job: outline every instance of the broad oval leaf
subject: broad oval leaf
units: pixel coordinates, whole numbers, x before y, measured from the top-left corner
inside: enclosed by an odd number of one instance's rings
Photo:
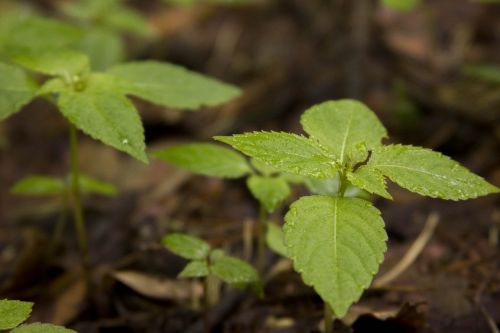
[[[239,178],[251,172],[251,168],[245,158],[240,154],[228,148],[213,144],[201,143],[195,143],[191,144],[185,144],[173,146],[162,150],[156,151],[153,155],[180,168],[186,169],[195,173],[215,177]]]
[[[157,104],[175,108],[196,109],[204,105],[208,106],[212,106],[223,103],[239,95],[240,93],[239,89],[235,87],[217,80],[209,78],[203,75],[172,64],[153,61],[146,61],[142,62],[132,62],[119,65],[113,67],[107,72],[121,79],[119,86],[123,93],[136,96]]]
[[[107,183],[85,175],[80,175],[79,177],[80,189],[83,193],[90,194],[94,193],[106,196],[114,196],[119,192],[114,185]]]
[[[65,328],[61,326],[58,326],[50,324],[35,323],[33,324],[29,324],[20,326],[15,329],[10,332],[12,333],[77,333],[76,331]]]
[[[238,134],[231,136],[218,136],[213,138],[228,144],[247,155],[256,159],[280,171],[318,178],[331,178],[337,175],[336,167],[334,162],[334,158],[327,153],[324,149],[315,142],[303,136],[284,132],[252,132],[250,133]]]
[[[37,83],[29,77],[25,71],[18,67],[3,63],[0,62],[0,120],[3,120],[19,110],[25,105],[30,102],[33,97],[35,96],[37,88]]]
[[[295,270],[300,273],[305,283],[312,286],[324,301],[328,303],[338,317],[343,317],[352,303],[359,299],[364,289],[369,286],[383,259],[386,248],[387,236],[384,229],[384,223],[380,216],[380,212],[367,201],[356,198],[334,198],[323,196],[308,196],[300,199],[291,205],[290,211],[285,216],[286,223],[284,229],[287,253],[294,263]]]
[[[173,233],[166,236],[162,239],[162,244],[166,246],[169,250],[178,255],[186,259],[197,260],[202,260],[206,259],[209,254],[210,248],[209,244],[199,238],[184,234]]]
[[[59,195],[63,193],[66,189],[66,183],[61,178],[49,176],[41,175],[31,175],[33,176],[28,176],[17,182],[11,189],[11,193],[19,195],[45,196],[52,195]]]
[[[286,246],[284,242],[284,235],[283,231],[281,227],[271,222],[268,222],[266,234],[266,241],[270,249],[280,255],[284,257],[288,257],[287,252]]]
[[[209,273],[209,269],[206,261],[204,260],[195,260],[190,262],[189,262],[183,270],[179,273],[178,277],[181,278],[195,278],[204,277],[208,275]]]
[[[27,320],[31,313],[33,305],[33,303],[14,300],[0,300],[0,330],[6,330],[11,329],[19,325],[26,320]]]
[[[463,200],[473,198],[491,193],[498,193],[500,189],[484,180],[483,178],[472,173],[457,162],[442,154],[425,148],[403,145],[388,145],[374,150],[368,165],[378,170],[384,175],[388,177],[399,185],[409,190],[419,194],[437,198],[456,200]]]
[[[358,153],[357,145],[365,143],[368,149],[381,144],[381,140],[387,136],[387,131],[372,111],[362,103],[354,100],[340,100],[325,102],[314,106],[307,110],[301,117],[301,122],[305,130],[311,137],[315,138],[323,145],[329,148],[336,156],[342,165],[346,162],[348,158],[354,158]],[[361,161],[350,161],[355,163]]]
[[[113,89],[113,79],[104,74],[95,74],[90,76],[87,83],[87,87],[81,91],[75,91],[68,89],[60,94],[58,101],[58,107],[68,120],[85,133],[98,140],[119,150],[127,153],[139,160],[147,163],[147,157],[145,151],[145,144],[144,131],[141,120],[137,111],[132,103],[124,96]]]
[[[54,49],[41,51],[37,50],[32,50],[21,48],[13,48],[9,53],[10,58],[15,62],[31,70],[49,75],[59,76],[65,79],[66,82],[71,82],[76,81],[75,76],[79,79],[78,75],[90,71],[89,59],[85,54],[69,49]]]
[[[230,284],[238,288],[243,288],[247,286],[252,286],[257,293],[261,294],[262,292],[259,275],[255,269],[248,263],[240,259],[229,256],[222,256],[216,260],[209,266],[210,272],[225,282]]]
[[[272,177],[252,175],[247,180],[247,185],[250,191],[255,198],[266,208],[268,212],[272,213],[290,194],[290,188],[286,181],[279,177]]]

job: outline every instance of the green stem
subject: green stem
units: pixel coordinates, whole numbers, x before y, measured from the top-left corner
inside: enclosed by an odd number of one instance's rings
[[[87,237],[81,201],[80,184],[79,179],[80,175],[78,161],[78,147],[77,130],[73,124],[70,124],[69,134],[70,146],[70,159],[71,181],[70,189],[73,205],[74,222],[77,235],[81,258],[86,274],[89,268],[88,248]]]
[[[268,218],[268,214],[266,208],[261,204],[259,208],[259,218],[257,230],[257,240],[258,244],[257,251],[257,269],[260,274],[263,274],[264,270],[265,261],[266,245],[266,237]]]
[[[333,333],[333,313],[330,307],[327,303],[324,303],[324,332],[327,333]]]
[[[53,232],[49,252],[51,257],[54,255],[57,248],[60,245],[63,233],[66,225],[68,206],[68,190],[66,187],[62,196],[62,210],[59,217]]]

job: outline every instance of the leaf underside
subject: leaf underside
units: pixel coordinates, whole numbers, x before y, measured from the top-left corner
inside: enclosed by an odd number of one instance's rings
[[[271,177],[252,175],[247,180],[247,185],[251,192],[254,197],[266,208],[268,212],[272,213],[290,194],[290,188],[285,180],[281,178],[277,177]]]
[[[387,236],[384,229],[384,223],[380,216],[380,212],[367,201],[355,198],[335,198],[323,196],[307,196],[300,199],[291,205],[291,209],[285,217],[286,223],[284,229],[287,253],[292,260],[296,271],[300,273],[305,283],[312,286],[324,301],[328,303],[338,317],[343,317],[352,303],[359,299],[364,289],[369,286],[383,259],[386,248]]]
[[[186,259],[197,260],[202,260],[206,258],[209,254],[210,248],[209,244],[199,238],[184,234],[173,233],[166,236],[162,239],[162,243],[171,251],[176,254]]]
[[[20,326],[13,330],[12,331],[11,333],[78,333],[74,331],[63,327],[50,324],[34,323],[33,324],[29,324]]]
[[[197,143],[189,144],[178,145],[154,152],[155,156],[178,167],[183,168],[195,173],[215,177],[238,178],[250,173],[251,169],[244,156],[228,148],[213,144]]]

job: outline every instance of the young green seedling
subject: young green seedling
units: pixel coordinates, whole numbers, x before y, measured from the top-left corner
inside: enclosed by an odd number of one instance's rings
[[[276,210],[279,206],[290,194],[290,188],[285,177],[269,167],[256,161],[249,163],[245,157],[231,149],[214,144],[202,143],[178,145],[154,152],[153,155],[178,167],[186,169],[194,173],[213,177],[228,178],[239,178],[246,177],[247,186],[251,193],[258,201],[260,205],[259,212],[259,222],[257,230],[258,245],[257,250],[257,267],[259,272],[263,273],[266,237],[268,230],[275,232],[274,226],[268,229],[268,225],[273,225],[268,220],[269,214]],[[271,239],[271,247],[275,244]]]
[[[4,55],[10,62],[0,63],[0,121],[15,113],[37,96],[42,96],[50,100],[69,121],[70,162],[71,168],[71,196],[73,201],[74,217],[83,261],[87,262],[87,250],[86,233],[80,199],[80,174],[78,164],[78,146],[77,129],[100,141],[141,161],[147,163],[146,148],[143,127],[138,112],[127,96],[132,95],[159,105],[185,109],[196,109],[203,105],[212,106],[226,101],[238,95],[240,91],[234,87],[187,70],[176,65],[154,61],[130,62],[114,66],[104,72],[91,72],[89,58],[84,54],[67,47],[75,38],[73,28],[53,20],[36,17],[16,17],[9,21],[3,21],[0,27],[0,55]],[[32,72],[41,74],[49,78],[40,86],[35,80]],[[36,36],[49,36],[45,44],[31,42],[36,40]],[[19,65],[30,71],[23,70]]]
[[[212,249],[209,244],[198,238],[184,234],[173,233],[166,236],[162,239],[162,243],[171,251],[189,261],[185,268],[179,273],[179,278],[202,278],[204,282],[205,311],[204,312],[206,327],[208,329],[207,312],[210,307],[214,305],[214,301],[211,297],[214,284],[211,280],[215,277],[235,287],[240,288],[249,287],[260,296],[263,292],[259,276],[256,270],[250,265],[244,261],[232,256],[227,256],[222,249]]]
[[[37,323],[21,325],[21,324],[28,319],[32,310],[33,304],[34,303],[14,300],[0,300],[0,331],[7,330],[12,330],[11,333],[76,333],[75,331],[67,329],[63,327],[50,324],[45,324]]]
[[[301,123],[308,136],[279,132],[255,132],[215,138],[252,157],[281,171],[319,179],[338,178],[340,182],[336,196],[321,195],[305,196],[293,203],[285,217],[284,233],[287,253],[306,284],[311,285],[338,317],[343,317],[353,302],[357,301],[363,292],[370,284],[384,257],[387,237],[380,213],[370,202],[359,198],[346,197],[346,190],[350,184],[388,199],[392,198],[386,189],[385,177],[411,191],[431,197],[453,200],[463,200],[499,192],[498,188],[472,173],[450,158],[429,149],[400,144],[382,145],[381,140],[387,136],[386,130],[374,113],[361,103],[353,100],[339,100],[326,102],[312,107],[301,116]],[[332,318],[324,318],[328,323]]]

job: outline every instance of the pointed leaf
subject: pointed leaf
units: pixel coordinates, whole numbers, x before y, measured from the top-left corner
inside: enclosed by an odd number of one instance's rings
[[[352,303],[357,301],[364,290],[369,286],[383,259],[386,248],[387,236],[384,229],[384,223],[380,216],[380,212],[367,201],[355,198],[334,198],[322,196],[308,196],[300,199],[291,205],[290,210],[285,217],[286,223],[284,229],[287,252],[294,264],[295,270],[300,273],[305,283],[312,286],[324,301],[328,303],[338,317],[343,317]]]
[[[330,178],[337,175],[335,164],[332,156],[328,155],[320,146],[313,141],[303,136],[289,133],[279,132],[250,132],[252,133],[238,134],[231,136],[219,136],[214,139],[226,143],[245,154],[281,171],[319,178]]]
[[[80,189],[82,192],[87,194],[92,193],[98,194],[106,196],[115,196],[118,192],[115,186],[111,184],[101,181],[85,175],[80,175],[79,177]]]
[[[268,177],[252,175],[247,180],[247,185],[251,192],[254,197],[271,213],[290,195],[290,188],[285,180],[281,178],[277,177]]]
[[[66,186],[65,182],[61,178],[49,176],[39,175],[33,175],[24,178],[16,183],[11,189],[11,193],[19,195],[42,196],[59,195],[65,192]]]
[[[144,130],[139,115],[133,104],[124,96],[113,90],[113,83],[111,78],[104,74],[95,74],[90,76],[85,89],[81,91],[66,90],[61,93],[58,101],[58,105],[61,112],[78,128],[95,139],[102,141],[104,143],[129,154],[139,160],[147,163],[147,157],[145,153]]]
[[[211,106],[223,103],[239,95],[240,91],[235,87],[178,66],[172,64],[153,61],[146,61],[142,62],[132,62],[112,67],[108,72],[123,80],[120,85],[120,87],[124,93],[136,96],[157,104],[169,107],[179,108],[196,109],[204,105]]]
[[[88,57],[82,53],[68,49],[57,49],[41,51],[35,50],[37,51],[15,48],[9,52],[9,56],[17,63],[31,70],[45,74],[63,77],[68,82],[75,81],[74,76],[90,70]]]
[[[342,164],[349,158],[353,158],[358,153],[356,147],[359,144],[365,143],[369,149],[380,144],[382,139],[387,136],[386,130],[374,113],[363,104],[357,101],[351,100],[340,100],[338,101],[330,101],[313,106],[304,113],[301,118],[301,122],[306,132],[311,136],[315,138],[322,144],[330,148]],[[361,162],[359,161],[350,161],[353,162]]]
[[[169,250],[178,255],[186,259],[197,260],[201,260],[206,259],[209,254],[210,248],[209,244],[199,238],[184,234],[173,233],[166,236],[162,239],[162,244],[166,246]]]
[[[31,313],[33,305],[33,303],[14,300],[0,300],[0,330],[6,330],[11,329],[19,325],[26,320],[27,320]]]
[[[266,241],[269,247],[276,253],[284,257],[288,257],[287,254],[287,249],[284,240],[284,234],[280,226],[273,223],[269,222],[267,226]]]
[[[365,165],[360,167],[354,172],[349,172],[347,175],[348,180],[354,185],[371,193],[376,194],[388,199],[392,199],[392,197],[387,191],[384,176],[376,169]]]
[[[178,167],[183,168],[195,173],[215,177],[239,178],[251,172],[251,168],[245,158],[240,154],[228,148],[213,144],[197,143],[189,144],[178,145],[154,152],[155,156]]]
[[[35,81],[30,78],[25,71],[18,67],[3,63],[0,63],[0,120],[5,119],[14,113],[18,111],[25,105],[35,96],[37,87]]]
[[[181,278],[195,278],[204,277],[208,275],[209,271],[207,263],[205,260],[196,260],[188,263],[184,269],[179,273],[178,277]]]
[[[247,286],[251,286],[255,288],[258,293],[261,293],[260,279],[256,270],[246,262],[237,258],[229,256],[222,256],[213,262],[209,268],[210,272],[225,282],[230,284],[238,288],[243,288]]]
[[[35,323],[33,324],[23,325],[11,331],[11,333],[76,333],[75,331],[59,326],[48,324]]]
[[[455,200],[462,200],[473,198],[491,193],[498,193],[500,189],[493,185],[486,182],[483,178],[472,173],[457,162],[442,154],[425,148],[402,145],[388,145],[374,150],[368,165],[378,170],[383,174],[399,185],[411,191],[432,197]]]

